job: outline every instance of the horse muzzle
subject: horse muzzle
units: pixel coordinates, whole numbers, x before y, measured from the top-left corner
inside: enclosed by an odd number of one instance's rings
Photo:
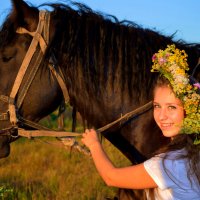
[[[0,159],[3,158],[8,157],[10,153],[10,137],[6,135],[0,135]]]

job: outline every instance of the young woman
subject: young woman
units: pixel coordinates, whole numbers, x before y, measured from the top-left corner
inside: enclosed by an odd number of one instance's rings
[[[162,131],[163,135],[172,139],[169,145],[159,151],[155,156],[141,164],[122,168],[116,168],[109,159],[102,148],[95,130],[91,129],[86,131],[83,135],[82,142],[90,149],[94,162],[99,173],[107,185],[122,188],[134,189],[152,189],[153,193],[154,199],[172,200],[186,200],[191,199],[196,200],[200,200],[200,106],[199,83],[191,84],[189,80],[189,77],[186,72],[188,69],[185,52],[177,49],[172,45],[163,51],[161,50],[153,56],[153,64],[152,71],[157,71],[161,73],[161,75],[158,79],[154,89],[154,98],[153,102],[154,112],[154,119]],[[147,190],[147,199],[151,199],[149,194]]]

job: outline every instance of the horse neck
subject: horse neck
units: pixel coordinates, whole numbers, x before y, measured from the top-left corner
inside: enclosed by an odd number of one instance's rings
[[[97,123],[102,123],[101,120],[109,121],[114,119],[118,115],[123,114],[131,109],[147,102],[151,98],[147,96],[152,83],[151,75],[147,76],[148,67],[151,60],[149,55],[143,58],[143,61],[137,60],[135,56],[136,54],[135,49],[131,47],[126,36],[132,40],[133,40],[128,33],[123,37],[119,37],[120,33],[116,31],[116,25],[113,23],[107,24],[104,20],[100,23],[97,21],[87,22],[82,19],[74,17],[73,20],[69,17],[64,26],[62,26],[55,38],[53,45],[57,52],[63,52],[56,55],[64,74],[72,105],[77,107],[78,111],[84,116],[86,115]],[[141,63],[145,61],[149,64],[147,65]],[[125,52],[126,47],[130,52]],[[148,81],[145,81],[146,77],[148,77]]]

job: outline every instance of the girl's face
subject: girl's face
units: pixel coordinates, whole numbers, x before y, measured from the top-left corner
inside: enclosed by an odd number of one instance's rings
[[[172,90],[168,86],[164,86],[162,87],[156,87],[154,91],[154,103],[153,101],[154,109],[154,118],[157,124],[160,128],[164,136],[168,137],[172,137],[176,136],[179,132],[181,127],[181,124],[184,118],[184,111],[182,103],[180,99],[176,98]]]

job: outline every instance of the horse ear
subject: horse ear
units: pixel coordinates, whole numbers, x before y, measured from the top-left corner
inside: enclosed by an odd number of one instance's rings
[[[12,7],[13,9],[11,17],[14,18],[17,22],[17,26],[21,26],[26,28],[27,30],[31,31],[35,31],[36,27],[37,29],[37,25],[39,18],[39,13],[38,9],[35,8],[30,6],[22,0],[12,0]]]

